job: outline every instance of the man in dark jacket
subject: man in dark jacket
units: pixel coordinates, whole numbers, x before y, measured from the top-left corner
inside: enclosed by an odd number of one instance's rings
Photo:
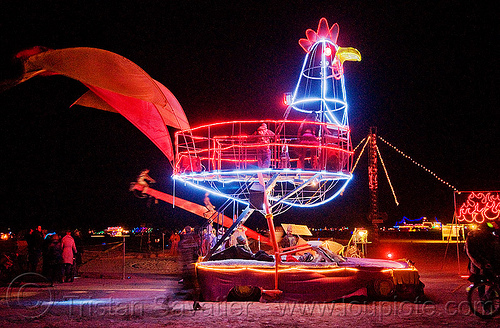
[[[179,250],[182,269],[182,274],[184,289],[191,295],[194,302],[193,307],[195,311],[201,309],[199,302],[200,293],[196,273],[196,263],[200,254],[200,246],[193,230],[190,226],[185,226],[185,231],[181,236],[181,240],[179,243]]]
[[[42,229],[40,225],[35,229],[31,229],[30,234],[26,238],[28,246],[28,252],[29,272],[36,272],[41,255],[42,255],[43,239]]]

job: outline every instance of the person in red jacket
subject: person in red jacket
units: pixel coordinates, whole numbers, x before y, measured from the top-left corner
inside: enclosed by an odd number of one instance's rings
[[[68,282],[72,282],[74,278],[73,271],[74,257],[77,251],[76,245],[69,229],[65,235],[62,239],[61,244],[62,249],[63,269],[63,275],[62,280]]]

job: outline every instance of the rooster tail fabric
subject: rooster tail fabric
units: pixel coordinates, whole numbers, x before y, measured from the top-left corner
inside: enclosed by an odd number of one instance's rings
[[[24,72],[19,79],[8,84],[13,86],[36,76],[63,75],[79,81],[86,85],[90,89],[73,104],[119,113],[127,119],[144,133],[165,155],[172,162],[174,157],[171,139],[167,127],[168,126],[178,129],[189,129],[189,124],[185,114],[180,104],[172,93],[164,86],[150,76],[135,63],[115,53],[100,49],[83,47],[52,50],[42,47],[35,47],[30,49],[19,52],[16,56],[23,64]]]

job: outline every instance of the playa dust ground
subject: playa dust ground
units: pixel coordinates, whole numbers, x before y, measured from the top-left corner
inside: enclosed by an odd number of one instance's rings
[[[483,320],[471,314],[466,301],[466,287],[470,284],[463,276],[467,274],[467,261],[462,245],[400,241],[382,241],[378,246],[370,245],[367,251],[369,257],[382,258],[391,252],[395,258],[406,258],[412,260],[418,269],[425,287],[426,299],[419,303],[392,301],[333,303],[237,302],[202,303],[203,310],[193,311],[191,301],[185,300],[178,282],[180,272],[176,258],[167,253],[147,254],[126,254],[124,262],[120,247],[108,251],[90,250],[85,254],[85,263],[81,268],[81,277],[70,283],[57,283],[50,287],[42,282],[33,283],[29,286],[10,288],[4,286],[0,291],[0,326],[19,327],[161,327],[272,327],[399,327],[435,327],[439,326],[468,327],[479,325],[483,327],[500,327],[500,317],[489,320]],[[34,300],[31,305],[18,300]]]

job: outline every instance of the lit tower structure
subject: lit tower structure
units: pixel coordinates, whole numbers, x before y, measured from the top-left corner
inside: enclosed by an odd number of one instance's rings
[[[299,41],[306,54],[298,82],[283,119],[219,122],[179,131],[175,135],[175,170],[173,176],[175,180],[225,197],[244,205],[256,205],[256,210],[264,212],[262,205],[254,202],[256,191],[264,191],[275,215],[282,213],[291,206],[311,207],[323,204],[339,195],[351,178],[352,153],[343,70],[343,63],[348,60],[360,60],[361,56],[356,49],[340,47],[336,44],[339,30],[337,23],[329,27],[326,18],[321,18],[316,32],[310,29],[306,31],[307,38]],[[269,150],[270,157],[267,166],[259,165],[259,156]],[[274,134],[263,137],[256,132],[264,124]],[[312,136],[307,140],[302,136],[308,129]]]
[[[376,241],[378,237],[378,222],[379,218],[378,201],[378,186],[377,149],[377,131],[376,127],[370,127],[369,139],[368,166],[368,173],[370,197],[370,206],[368,218],[372,223],[374,228],[373,235]]]
[[[322,18],[316,32],[310,29],[306,31],[307,39],[300,39],[299,43],[307,54],[305,58],[300,76],[290,106],[297,111],[310,114],[315,114],[317,120],[326,123],[348,129],[348,107],[347,103],[343,70],[343,63],[348,60],[361,60],[361,55],[356,49],[347,47],[338,47],[337,42],[339,27],[336,23],[329,28],[326,19]]]
[[[343,191],[351,178],[352,152],[343,69],[344,61],[361,61],[361,54],[355,48],[344,48],[337,45],[339,28],[336,23],[330,27],[326,19],[322,17],[316,31],[306,30],[306,38],[298,40],[306,54],[296,87],[288,102],[288,106],[283,119],[219,122],[179,131],[175,135],[175,167],[173,177],[177,182],[226,197],[229,201],[220,208],[226,208],[232,203],[234,213],[242,211],[231,227],[211,251],[214,252],[236,227],[244,223],[255,210],[266,216],[275,255],[278,262],[283,251],[277,245],[274,227],[273,216],[282,213],[291,207],[311,207],[323,204],[333,199]]]

